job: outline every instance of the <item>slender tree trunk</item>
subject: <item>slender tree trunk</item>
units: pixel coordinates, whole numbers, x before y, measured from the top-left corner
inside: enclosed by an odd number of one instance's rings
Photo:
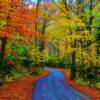
[[[1,41],[1,46],[0,59],[0,66],[4,61],[5,49],[6,49],[7,37],[0,37]]]
[[[75,49],[72,53],[72,62],[71,69],[71,73],[70,80],[74,80],[76,77],[76,62],[75,64],[76,60],[75,62],[76,58],[76,53]],[[76,40],[74,40],[74,43],[73,48],[76,48]]]

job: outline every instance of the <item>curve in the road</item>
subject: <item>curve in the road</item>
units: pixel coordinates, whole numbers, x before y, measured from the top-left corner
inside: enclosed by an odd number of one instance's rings
[[[49,68],[48,70],[51,72],[49,75],[43,78],[38,81],[37,80],[35,91],[34,91],[32,96],[32,100],[92,100],[78,91],[74,89],[64,82],[64,74],[61,72],[57,70]]]

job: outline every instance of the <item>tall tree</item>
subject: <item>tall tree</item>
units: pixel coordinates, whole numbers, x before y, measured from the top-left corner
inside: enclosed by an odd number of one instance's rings
[[[0,1],[0,19],[4,21],[6,24],[2,27],[0,27],[0,36],[2,40],[2,47],[1,51],[2,49],[1,54],[2,52],[1,56],[2,54],[1,60],[3,56],[4,58],[4,53],[6,45],[7,38],[10,38],[14,35],[12,34],[18,33],[22,36],[27,37],[25,36],[30,37],[30,36],[34,38],[35,38],[35,37],[37,33],[36,33],[34,28],[35,24],[34,26],[35,20],[35,11],[34,7],[30,9],[28,7],[29,5],[22,4],[21,1],[22,0],[8,0],[10,1],[6,0],[5,1],[4,0]]]

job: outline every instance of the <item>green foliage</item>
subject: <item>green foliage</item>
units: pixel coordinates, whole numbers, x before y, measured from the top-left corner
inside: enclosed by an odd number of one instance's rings
[[[97,84],[96,82],[96,87],[100,89],[100,80]]]
[[[29,66],[29,62],[30,63],[28,59],[28,50],[29,48],[23,44],[12,44],[10,47],[14,53],[14,55],[12,52],[8,54],[7,59],[13,61],[16,65]]]
[[[76,82],[83,85],[88,85],[88,82],[86,80],[82,79],[77,79]]]
[[[14,80],[21,79],[21,78],[29,76],[30,74],[27,68],[23,68],[22,66],[17,66],[17,69],[15,69],[11,70],[11,74],[9,75],[8,80]],[[19,68],[18,69],[18,67],[19,67]]]
[[[63,58],[59,59],[58,65],[59,63],[59,68],[68,68],[69,66],[69,65],[66,58]]]
[[[79,67],[77,69],[78,73],[78,77],[86,78],[85,77],[85,72],[84,74],[85,70],[85,65],[84,66],[83,64],[79,66],[78,64]]]
[[[29,49],[29,54],[28,52],[29,56],[29,59],[31,63],[31,66],[34,66],[39,67],[41,65],[42,66],[44,61],[43,56],[43,55],[39,50],[37,47],[33,46]]]
[[[0,85],[4,85],[2,84],[6,81],[5,80],[6,75],[10,75],[11,74],[11,70],[12,70],[14,66],[9,64],[8,65],[6,61],[5,64],[4,62],[1,66],[0,64]]]
[[[6,24],[6,22],[4,20],[0,19],[0,28],[4,27]]]
[[[48,60],[47,65],[52,67],[57,66],[57,60],[55,55],[50,55]]]

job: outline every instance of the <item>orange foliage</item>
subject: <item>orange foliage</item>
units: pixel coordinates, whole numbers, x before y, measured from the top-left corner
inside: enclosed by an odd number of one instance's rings
[[[28,5],[22,4],[21,2],[23,1],[19,0],[3,0],[1,1],[0,2],[0,19],[2,19],[6,21],[6,26],[2,28],[0,28],[0,36],[9,36],[16,32],[21,34],[23,36],[30,36],[36,38],[36,35],[39,33],[36,33],[34,27],[35,27],[35,23],[37,23],[36,20],[35,13],[36,15],[34,7],[31,9],[29,9]]]

